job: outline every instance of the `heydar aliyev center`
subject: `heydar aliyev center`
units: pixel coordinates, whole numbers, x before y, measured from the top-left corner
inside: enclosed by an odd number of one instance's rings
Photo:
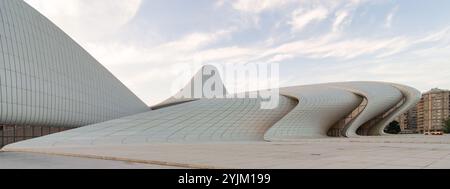
[[[155,107],[148,107],[106,69],[66,34],[22,0],[1,0],[0,5],[0,41],[1,45],[0,62],[0,125],[30,126],[70,127],[74,129],[9,145],[4,148],[69,145],[101,145],[137,144],[157,142],[198,142],[221,141],[291,141],[304,138],[373,136],[384,135],[384,128],[399,115],[416,105],[420,97],[420,92],[413,88],[399,84],[380,82],[341,82],[280,88],[278,107],[271,109],[260,109],[260,98],[197,98],[177,99],[171,98]],[[216,69],[206,65],[203,69]]]

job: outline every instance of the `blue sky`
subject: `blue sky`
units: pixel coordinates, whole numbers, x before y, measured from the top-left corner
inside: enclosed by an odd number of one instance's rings
[[[305,0],[198,0],[192,1],[175,0],[24,0],[53,21],[78,42],[141,98],[150,105],[157,103],[171,95],[171,90],[167,88],[182,69],[181,65],[194,64],[229,64],[247,62],[276,62],[280,64],[281,86],[341,81],[363,80],[396,82],[406,84],[424,91],[437,87],[450,89],[450,10],[450,1],[444,0],[423,1],[419,0],[404,0],[400,1],[374,0],[311,1]]]

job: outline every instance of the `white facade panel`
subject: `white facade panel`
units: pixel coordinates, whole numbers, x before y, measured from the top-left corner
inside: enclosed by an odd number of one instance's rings
[[[21,0],[1,0],[0,5],[0,81],[1,99],[0,124],[23,124],[53,126],[75,127],[105,121],[141,112],[148,110],[147,106],[106,69],[67,35],[34,9]]]

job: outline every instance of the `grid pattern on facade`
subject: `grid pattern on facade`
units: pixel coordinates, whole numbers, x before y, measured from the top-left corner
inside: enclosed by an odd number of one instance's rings
[[[281,96],[279,106],[275,109],[266,110],[260,108],[262,102],[258,99],[204,99],[168,107],[139,114],[84,127],[49,136],[41,140],[39,138],[30,142],[34,145],[57,145],[106,145],[129,144],[140,144],[156,142],[187,142],[222,141],[259,141],[263,140],[264,133],[298,104],[295,100]]]
[[[0,0],[0,123],[5,124],[59,126],[68,126],[73,127],[86,125],[129,115],[147,110],[146,105],[140,100],[106,69],[82,48],[56,26],[22,0]]]

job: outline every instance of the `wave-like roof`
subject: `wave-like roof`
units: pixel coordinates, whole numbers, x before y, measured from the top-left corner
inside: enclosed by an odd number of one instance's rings
[[[357,131],[363,129],[367,131],[362,133],[372,135],[381,135],[385,126],[395,117],[406,111],[418,102],[420,92],[410,87],[397,84],[381,82],[342,82],[281,88],[279,98],[280,102],[275,109],[260,109],[261,98],[236,98],[228,99],[214,98],[210,99],[204,98],[187,99],[181,102],[164,104],[155,110],[84,127],[7,146],[6,148],[27,148],[35,146],[60,146],[137,144],[157,142],[197,142],[220,141],[282,141],[309,138],[326,137],[329,130],[333,128],[340,120],[345,119],[359,109],[362,102],[368,102],[343,128],[342,132],[345,137],[358,137]]]

